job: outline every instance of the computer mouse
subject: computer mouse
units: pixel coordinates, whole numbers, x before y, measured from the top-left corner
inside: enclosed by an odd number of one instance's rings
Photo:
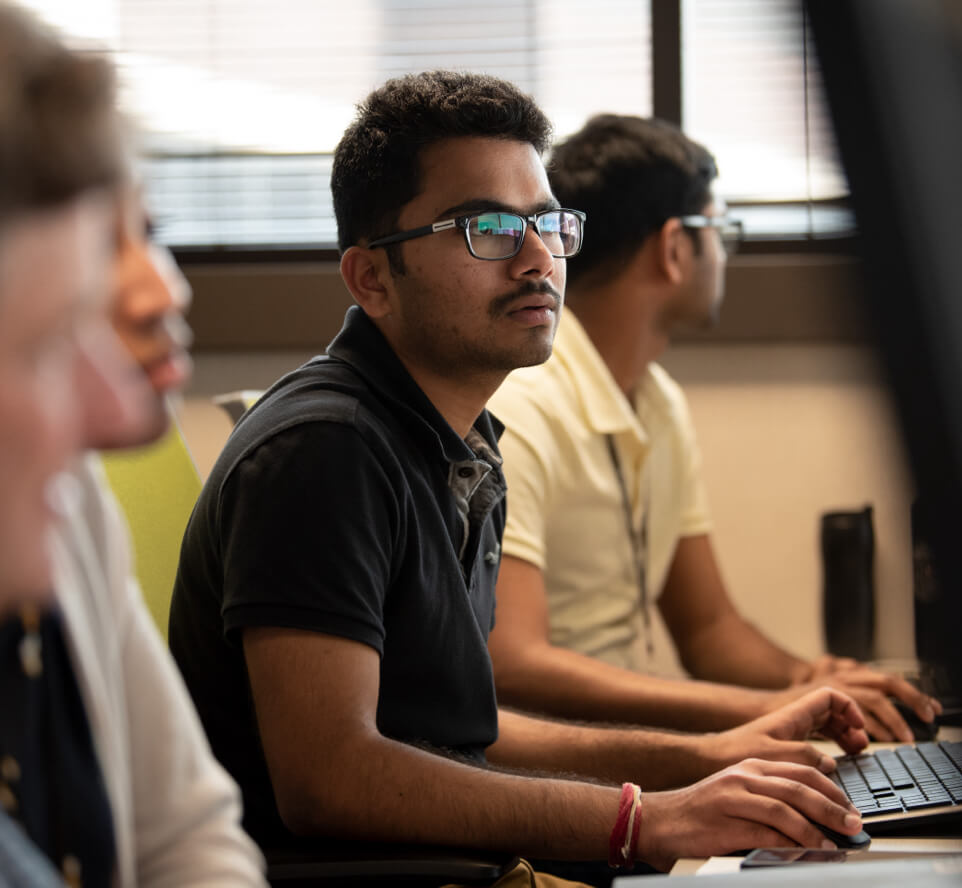
[[[863,830],[851,836],[839,833],[818,822],[810,821],[830,840],[840,849],[849,849],[862,850],[868,847],[871,842],[871,837]]]
[[[940,722],[938,716],[931,722],[924,722],[909,705],[898,699],[891,699],[892,704],[905,721],[912,732],[915,741],[931,741],[935,739],[938,733]]]

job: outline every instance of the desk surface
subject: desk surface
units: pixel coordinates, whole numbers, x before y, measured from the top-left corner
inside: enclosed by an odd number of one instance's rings
[[[757,888],[847,888],[958,888],[962,877],[962,854],[946,855],[927,854],[909,859],[878,861],[808,864],[772,867],[758,870],[719,873],[704,880],[701,874],[677,877],[671,876],[632,876],[615,878],[612,888],[651,888],[667,879],[674,885],[701,888],[712,886],[719,888],[742,888],[747,884]]]
[[[870,848],[858,854],[868,860],[883,860],[894,854],[947,853],[962,854],[962,839],[936,838],[929,839],[919,838],[902,839],[896,838],[878,838],[873,840]],[[715,857],[706,859],[684,859],[677,862],[671,871],[671,876],[690,875],[704,875],[739,872],[742,857]]]
[[[887,838],[874,838],[871,845],[863,854],[868,858],[874,853],[879,855],[893,853],[962,853],[962,838]],[[714,858],[691,858],[678,860],[670,872],[672,876],[697,874],[702,875],[738,872],[742,857],[716,857]],[[962,728],[952,727],[944,727],[939,731],[938,740],[962,740]],[[813,744],[831,755],[837,755],[839,751],[835,744],[825,741],[817,741]],[[869,746],[869,751],[885,748],[893,748],[902,744],[878,744],[874,743]]]

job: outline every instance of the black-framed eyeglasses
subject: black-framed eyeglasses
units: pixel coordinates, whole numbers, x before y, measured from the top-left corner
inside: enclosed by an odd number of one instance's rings
[[[376,239],[368,244],[369,248],[385,246],[459,227],[463,232],[467,248],[473,257],[483,260],[500,260],[512,258],[520,252],[528,224],[532,224],[553,258],[570,258],[578,253],[582,244],[585,213],[577,210],[560,208],[541,211],[529,216],[500,211],[492,211],[460,216]]]
[[[736,252],[743,239],[743,222],[726,214],[717,216],[697,215],[688,215],[679,217],[680,224],[687,228],[713,228],[719,231],[723,246],[727,255],[731,255]]]

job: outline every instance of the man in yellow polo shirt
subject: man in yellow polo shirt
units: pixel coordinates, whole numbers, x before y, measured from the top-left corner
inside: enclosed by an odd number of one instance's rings
[[[616,720],[694,730],[716,730],[754,718],[818,685],[831,684],[858,700],[873,736],[910,741],[911,732],[888,698],[900,697],[928,722],[941,707],[904,681],[850,661],[826,656],[809,663],[778,647],[738,614],[727,595],[712,551],[709,516],[696,441],[685,398],[677,385],[656,362],[677,327],[711,325],[720,309],[727,252],[737,245],[740,229],[710,192],[717,170],[711,154],[668,123],[634,117],[600,114],[554,150],[548,167],[551,185],[561,204],[585,210],[592,226],[580,255],[569,263],[566,303],[551,358],[543,365],[513,371],[488,405],[508,428],[500,441],[509,493],[502,562],[497,588],[497,621],[489,641],[500,702],[567,717]],[[696,681],[654,677],[677,666],[676,656]]]

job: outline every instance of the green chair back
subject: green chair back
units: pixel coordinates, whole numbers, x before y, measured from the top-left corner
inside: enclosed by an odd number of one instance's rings
[[[173,418],[170,429],[158,442],[142,447],[101,453],[101,457],[109,484],[127,519],[132,539],[135,561],[134,568],[147,605],[162,635],[166,641],[169,608],[184,529],[203,485],[179,426]]]

